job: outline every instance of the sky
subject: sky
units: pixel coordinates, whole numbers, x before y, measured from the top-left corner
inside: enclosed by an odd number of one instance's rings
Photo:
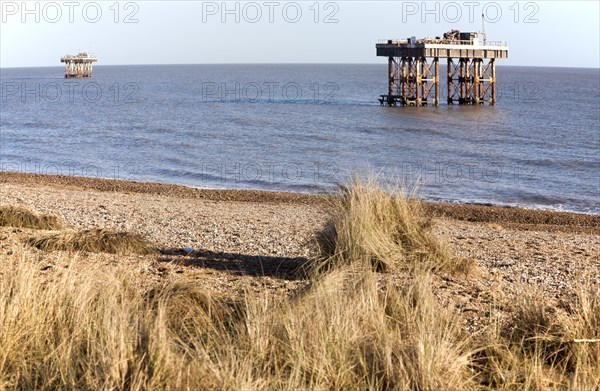
[[[86,51],[96,54],[100,65],[153,64],[250,63],[384,63],[386,59],[375,57],[375,45],[380,39],[441,36],[448,30],[481,31],[483,13],[488,40],[509,42],[509,60],[502,60],[502,65],[600,68],[600,1],[582,1],[279,1],[138,1],[12,1],[0,0],[0,67],[60,66],[60,56]]]

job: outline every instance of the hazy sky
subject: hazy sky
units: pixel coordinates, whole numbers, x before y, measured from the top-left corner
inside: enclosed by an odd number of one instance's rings
[[[0,67],[58,66],[61,55],[87,51],[96,54],[101,64],[258,63],[384,63],[384,59],[375,57],[375,44],[379,39],[436,36],[452,29],[467,31],[481,31],[481,15],[484,11],[488,20],[485,26],[489,40],[509,41],[510,58],[500,64],[523,65],[600,67],[600,10],[598,1],[361,1],[198,1],[9,1],[1,0]]]

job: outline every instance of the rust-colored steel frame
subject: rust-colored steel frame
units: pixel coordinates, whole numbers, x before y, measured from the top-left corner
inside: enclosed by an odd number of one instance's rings
[[[93,66],[91,61],[71,60],[65,60],[65,78],[83,78],[92,77]]]
[[[87,53],[81,53],[75,56],[71,55],[66,55],[61,58],[61,63],[65,63],[65,78],[83,78],[92,77],[93,63],[97,61],[96,57],[92,56]]]
[[[382,96],[379,102],[392,106],[424,106],[431,104],[435,106],[439,105],[440,93],[440,83],[439,58],[434,57],[430,65],[425,57],[388,57],[388,95]],[[496,103],[496,76],[495,59],[471,58],[448,58],[447,75],[447,103],[464,105],[488,103],[492,105]]]
[[[476,104],[485,104],[483,103],[495,104],[496,100],[496,82],[495,59],[490,59],[486,64],[482,58],[461,58],[455,62],[453,58],[448,58],[448,96],[447,100],[448,104],[452,104],[457,103],[461,105]]]
[[[402,58],[388,57],[388,64],[389,80],[388,87],[388,95],[385,101],[388,105],[395,106],[399,104],[403,106],[426,106],[429,102],[436,106],[439,104],[439,58],[434,58],[430,65],[425,57],[400,57]]]

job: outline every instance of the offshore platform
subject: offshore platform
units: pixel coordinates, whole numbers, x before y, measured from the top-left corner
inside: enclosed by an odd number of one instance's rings
[[[65,63],[65,78],[85,78],[92,77],[92,64],[98,61],[96,57],[90,54],[86,53],[80,53],[77,55],[66,55],[61,58],[61,63]]]
[[[439,105],[440,97],[440,58],[447,58],[447,103],[464,105],[475,104],[494,104],[496,100],[496,59],[508,59],[508,45],[504,42],[488,42],[484,32],[462,32],[458,30],[453,30],[446,33],[441,37],[418,39],[411,37],[405,40],[382,40],[376,46],[377,56],[388,57],[388,93],[380,96],[379,100],[382,105],[397,106],[416,106]]]

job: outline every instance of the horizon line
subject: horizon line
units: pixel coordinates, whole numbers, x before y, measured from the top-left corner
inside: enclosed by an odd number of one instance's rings
[[[348,62],[344,63],[340,62],[242,62],[228,63],[210,62],[208,63],[151,63],[117,64],[95,64],[94,68],[106,66],[178,66],[201,65],[285,65],[386,65],[386,63],[374,62]],[[533,67],[538,68],[589,69],[596,69],[600,70],[600,66],[567,66],[535,65],[501,64],[497,64],[498,67]],[[0,69],[13,69],[36,68],[63,68],[65,65],[37,65],[35,66],[14,66],[4,67],[0,66]]]

